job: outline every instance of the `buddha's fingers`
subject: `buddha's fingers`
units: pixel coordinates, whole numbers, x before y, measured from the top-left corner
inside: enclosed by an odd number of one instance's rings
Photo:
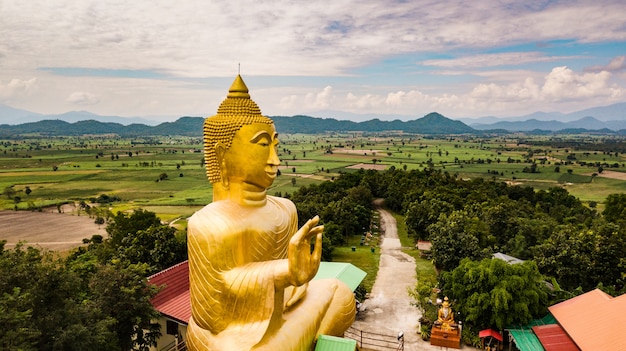
[[[323,225],[314,228],[314,229],[310,231],[316,233],[316,240],[314,249],[312,255],[312,261],[315,266],[316,264],[316,267],[315,272],[319,268],[319,264],[321,260],[322,248],[322,239],[324,227]]]
[[[316,216],[306,222],[295,234],[290,241],[290,244],[294,244],[298,245],[302,243],[307,243],[307,240],[310,240],[316,233],[312,231],[316,228],[315,227],[319,222],[319,216]]]

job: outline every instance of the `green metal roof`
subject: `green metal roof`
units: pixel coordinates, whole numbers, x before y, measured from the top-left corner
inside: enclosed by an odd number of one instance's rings
[[[512,336],[518,349],[521,351],[545,351],[541,343],[537,337],[531,329],[509,329],[509,332]]]
[[[542,318],[533,320],[526,325],[506,328],[513,338],[517,347],[521,351],[545,351],[544,347],[536,335],[532,330],[532,327],[543,325],[556,324],[557,322],[553,315],[549,313],[549,314]]]
[[[325,335],[320,335],[318,338],[315,349],[315,351],[355,351],[357,345],[356,340]]]
[[[321,262],[319,269],[314,279],[336,278],[345,283],[353,291],[357,288],[367,273],[349,263],[331,262]]]

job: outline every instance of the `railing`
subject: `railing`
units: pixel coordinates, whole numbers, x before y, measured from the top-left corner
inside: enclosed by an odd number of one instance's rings
[[[397,335],[388,335],[364,331],[351,327],[344,333],[344,337],[356,340],[360,349],[365,350],[373,350],[386,351],[391,350],[400,351],[404,351],[404,336],[402,332]]]
[[[162,348],[161,351],[187,351],[187,349],[185,341],[179,341],[181,342],[175,341],[173,341],[173,342]]]

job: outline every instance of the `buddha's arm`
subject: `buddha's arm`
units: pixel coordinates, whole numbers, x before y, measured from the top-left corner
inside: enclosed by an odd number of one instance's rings
[[[224,272],[222,274],[226,288],[235,293],[241,292],[246,290],[245,288],[251,285],[266,284],[271,284],[277,289],[283,289],[289,286],[289,272],[287,259],[278,259],[269,261],[251,262]]]
[[[288,255],[287,259],[281,259],[257,262],[250,262],[222,273],[227,287],[232,291],[239,291],[243,287],[255,282],[263,282],[267,284],[269,280],[273,280],[273,283],[276,290],[281,290],[291,286],[299,287],[304,285],[314,277],[318,270],[321,258],[321,238],[323,230],[323,226],[317,226],[319,218],[315,217],[300,228],[290,240],[288,250]],[[312,254],[310,251],[310,239],[316,236],[316,243]],[[295,293],[301,296],[306,287]]]

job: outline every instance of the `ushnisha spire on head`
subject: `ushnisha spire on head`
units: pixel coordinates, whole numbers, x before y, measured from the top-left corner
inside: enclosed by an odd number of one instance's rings
[[[248,89],[246,85],[240,75],[237,75],[237,76],[229,89],[229,93],[226,98],[239,98],[250,99],[250,97]]]

